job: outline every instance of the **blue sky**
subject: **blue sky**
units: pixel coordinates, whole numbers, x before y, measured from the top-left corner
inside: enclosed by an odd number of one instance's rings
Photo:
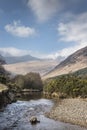
[[[74,52],[79,49],[86,46],[87,44],[87,1],[85,0],[0,0],[0,52],[2,55],[11,56],[19,56],[23,55],[30,54],[37,57],[46,58],[56,58],[59,56],[66,57]]]

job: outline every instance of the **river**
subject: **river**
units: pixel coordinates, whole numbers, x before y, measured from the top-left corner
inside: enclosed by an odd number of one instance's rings
[[[53,105],[54,105],[54,101],[50,99],[40,98],[42,97],[38,95],[36,96],[31,96],[31,97],[28,95],[24,95],[26,96],[22,96],[22,98],[17,100],[17,102],[7,105],[7,106],[2,113],[1,111],[0,114],[0,130],[87,130],[87,129],[83,128],[79,127],[81,126],[72,125],[68,123],[64,123],[47,118],[44,113],[47,112],[49,112]],[[29,121],[31,116],[37,116],[38,120],[40,120],[40,123],[38,123],[35,125],[31,125],[30,121]]]

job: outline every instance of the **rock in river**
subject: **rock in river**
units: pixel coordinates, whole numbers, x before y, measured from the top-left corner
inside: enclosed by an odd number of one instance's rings
[[[32,116],[30,119],[31,124],[41,123],[40,122],[37,118],[38,117]]]

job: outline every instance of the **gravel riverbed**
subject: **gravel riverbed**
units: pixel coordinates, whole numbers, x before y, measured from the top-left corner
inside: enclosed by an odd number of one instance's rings
[[[87,128],[87,99],[83,99],[77,98],[79,99],[64,99],[56,102],[55,106],[53,108],[50,113],[49,113],[46,115],[50,118],[56,119],[54,120],[59,120],[61,121],[70,123],[82,126]]]

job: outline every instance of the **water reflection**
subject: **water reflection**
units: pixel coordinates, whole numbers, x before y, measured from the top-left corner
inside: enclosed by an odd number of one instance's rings
[[[27,92],[29,93],[25,92],[27,93],[21,93],[21,94],[18,98],[18,100],[27,101],[31,100],[31,99],[35,100],[39,99],[43,97],[43,94],[40,92]]]

